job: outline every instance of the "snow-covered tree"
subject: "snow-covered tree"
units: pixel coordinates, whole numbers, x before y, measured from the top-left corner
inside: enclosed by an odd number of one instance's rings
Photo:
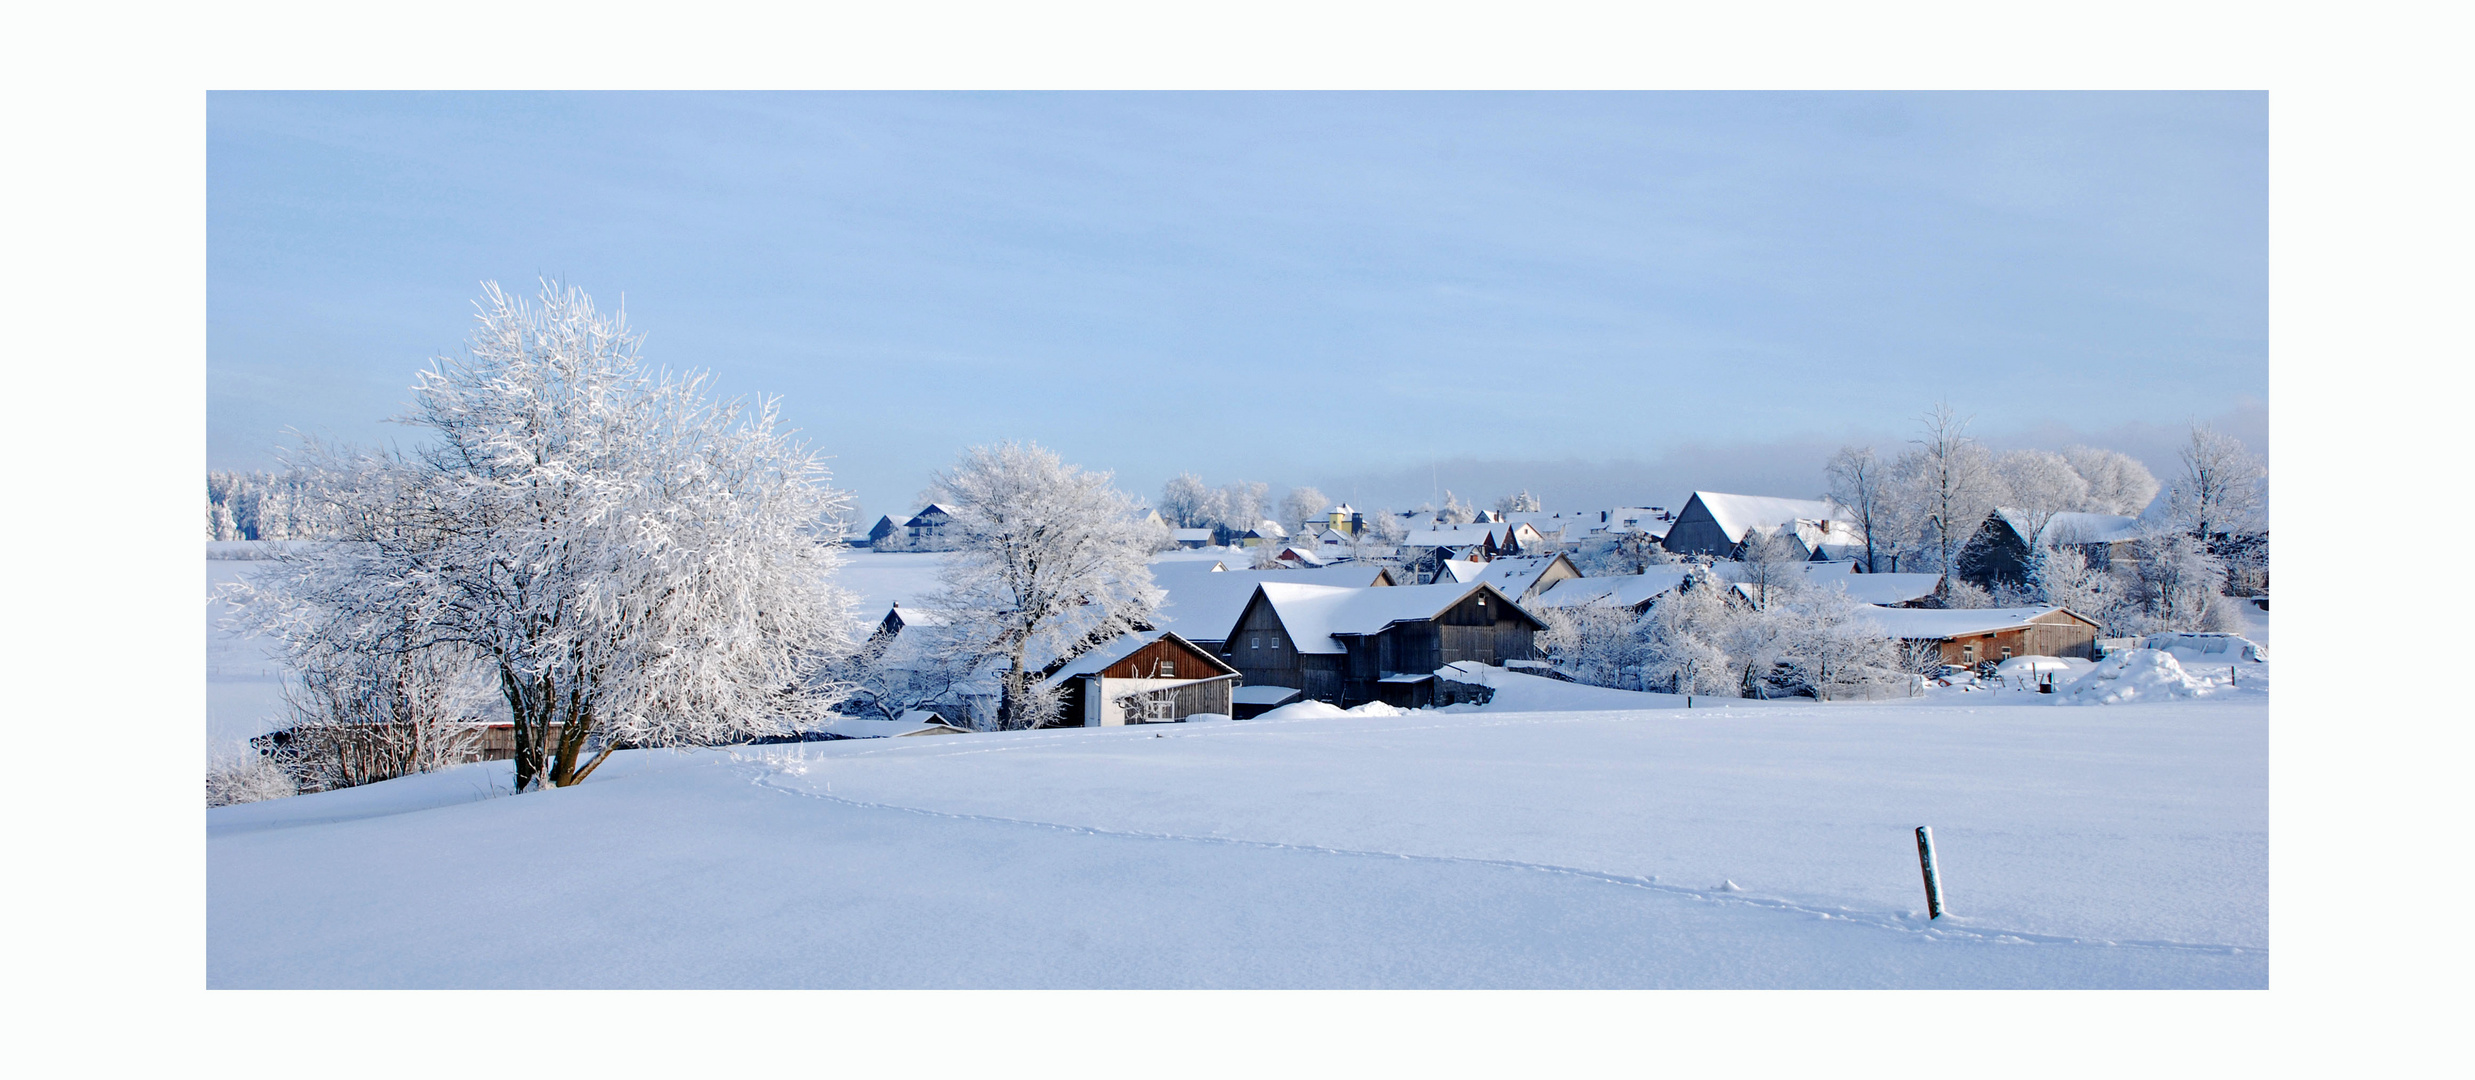
[[[1805,582],[1795,540],[1785,527],[1752,528],[1739,549],[1739,561],[1725,566],[1724,571],[1729,580],[1747,585],[1756,608],[1768,609],[1774,601],[1800,588]]]
[[[1958,415],[1947,403],[1939,403],[1918,419],[1923,433],[1894,466],[1900,503],[1904,503],[1918,550],[1932,565],[1908,568],[1943,571],[1946,590],[1955,580],[1956,556],[1994,506],[2001,490],[1988,451],[1965,433],[1969,419]]]
[[[1005,670],[995,726],[1008,729],[1035,727],[1055,714],[1053,695],[1039,687],[1035,661],[1063,660],[1148,624],[1160,597],[1150,578],[1145,537],[1128,517],[1133,501],[1110,486],[1110,473],[1084,473],[1036,444],[1006,443],[970,448],[955,465],[934,475],[927,498],[949,508],[960,548],[943,573],[941,589],[924,602],[950,619],[959,641],[1003,659]]]
[[[1328,521],[1327,511],[1333,504],[1323,493],[1312,487],[1294,487],[1288,491],[1281,502],[1279,522],[1302,541],[1310,539],[1324,528]]]
[[[2197,536],[2175,529],[2157,529],[2137,542],[2137,560],[2130,575],[2131,599],[2139,613],[2132,621],[2138,631],[2227,631],[2240,628],[2233,601],[2223,596],[2224,567]]]
[[[1871,697],[1908,685],[1895,642],[1865,614],[1866,606],[1848,597],[1843,588],[1803,588],[1767,613],[1779,628],[1772,642],[1775,675],[1821,700],[1858,696]]]
[[[1524,488],[1518,493],[1500,497],[1494,504],[1494,510],[1499,514],[1540,512],[1543,508],[1539,499]]]
[[[2073,445],[2060,452],[2087,484],[2086,501],[2076,510],[2127,516],[2139,516],[2155,497],[2161,485],[2152,473],[2137,460],[2116,451]]]
[[[1887,466],[1880,461],[1871,447],[1848,446],[1837,452],[1825,468],[1830,487],[1829,498],[1838,505],[1847,509],[1865,540],[1864,564],[1868,573],[1886,570],[1888,552],[1879,547],[1876,537],[1891,532],[1887,502],[1892,498]]]
[[[1158,507],[1160,514],[1173,528],[1204,528],[1216,523],[1208,513],[1212,492],[1196,474],[1182,471],[1164,484]]]
[[[1997,455],[1993,464],[2002,488],[2001,505],[2012,510],[2028,534],[2022,538],[2032,545],[2037,543],[2055,514],[2081,510],[2089,501],[2089,484],[2062,454],[2039,450],[2018,450]]]
[[[1446,503],[1442,510],[1436,513],[1437,524],[1455,524],[1468,523],[1475,520],[1476,512],[1471,506],[1461,501],[1454,493],[1446,489]]]
[[[255,584],[257,621],[299,653],[447,649],[473,656],[493,671],[514,723],[517,789],[582,782],[619,746],[713,743],[750,734],[784,732],[825,712],[836,691],[818,680],[827,655],[847,652],[846,598],[832,586],[845,496],[830,487],[820,460],[776,429],[776,404],[710,400],[702,374],[653,373],[639,361],[640,337],[579,291],[545,284],[537,302],[520,301],[487,284],[466,355],[439,358],[419,376],[406,422],[436,439],[412,453],[358,458],[343,541],[285,555],[276,574]]]
[[[2257,529],[2265,500],[2266,467],[2236,439],[2203,425],[2195,425],[2179,454],[2184,469],[2168,493],[2168,514],[2180,529],[2209,542],[2224,534]]]
[[[1537,641],[1540,649],[1556,671],[1581,684],[1629,689],[1639,688],[1641,667],[1648,658],[1646,638],[1636,629],[1636,618],[1628,608],[1617,606],[1582,605],[1538,608],[1535,612],[1546,628]]]
[[[980,642],[965,640],[934,617],[920,619],[898,633],[879,632],[834,667],[834,676],[852,688],[840,707],[846,712],[875,719],[897,720],[912,709],[930,709],[956,721],[970,722],[979,719],[972,708],[972,693],[996,659]]]
[[[1731,633],[1731,610],[1722,593],[1728,586],[1704,568],[1690,571],[1677,590],[1659,599],[1642,619],[1643,650],[1642,675],[1645,686],[1672,693],[1720,694],[1737,692],[1743,679],[1727,649]]]
[[[220,755],[209,763],[205,778],[206,804],[210,808],[291,796],[300,792],[293,776],[271,757],[248,748]]]
[[[1604,554],[1595,561],[1596,573],[1613,574],[1639,574],[1651,566],[1673,564],[1679,558],[1666,549],[1658,537],[1637,529],[1616,533]]]
[[[1223,543],[1229,542],[1258,525],[1265,517],[1268,484],[1260,481],[1236,481],[1211,491],[1205,496],[1200,512],[1205,524],[1215,529]]]
[[[2059,606],[2099,623],[2103,636],[2120,636],[2129,632],[2124,623],[2123,591],[2113,575],[2089,566],[2085,555],[2078,547],[2059,547],[2034,550],[2028,583],[2036,592],[2036,602]]]

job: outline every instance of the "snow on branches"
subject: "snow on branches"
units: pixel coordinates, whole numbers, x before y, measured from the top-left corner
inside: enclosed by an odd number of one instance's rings
[[[280,573],[261,584],[260,622],[281,633],[294,652],[446,650],[492,670],[515,719],[518,787],[579,783],[618,745],[706,744],[748,734],[782,732],[823,713],[835,693],[818,678],[825,655],[848,651],[847,600],[831,583],[846,502],[816,458],[777,429],[776,402],[712,401],[702,375],[647,371],[622,315],[603,315],[583,292],[545,283],[538,301],[522,302],[487,284],[466,356],[439,358],[419,376],[407,422],[436,438],[412,454],[358,459],[343,541],[284,556]]]
[[[1052,717],[1057,703],[1038,684],[1036,669],[1147,626],[1160,597],[1149,572],[1150,536],[1134,519],[1135,501],[1110,486],[1111,474],[1082,472],[1036,444],[1007,443],[970,448],[955,465],[936,474],[925,498],[949,509],[958,549],[944,571],[940,591],[922,601],[951,619],[952,641],[1004,661],[1003,690],[995,722],[999,728],[1030,728]]]

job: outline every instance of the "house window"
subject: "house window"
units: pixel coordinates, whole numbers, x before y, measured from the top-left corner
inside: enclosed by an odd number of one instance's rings
[[[2013,653],[2013,648],[2006,646],[2000,649],[2002,658],[2007,659],[2011,657]]]
[[[1260,638],[1257,636],[1250,636],[1250,640],[1249,649],[1260,649]]]
[[[1976,659],[1976,646],[1973,644],[1964,644],[1962,650],[1963,658],[1963,662],[1973,664]]]
[[[1174,661],[1162,660],[1159,665],[1158,676],[1164,678],[1175,677],[1175,666]]]

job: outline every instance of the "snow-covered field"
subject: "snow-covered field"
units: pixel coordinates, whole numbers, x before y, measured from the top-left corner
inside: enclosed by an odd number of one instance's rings
[[[1818,704],[1639,695],[1498,672],[1493,704],[1399,715],[1284,716],[1159,727],[917,737],[712,751],[623,753],[579,788],[509,798],[505,762],[208,812],[208,981],[215,987],[751,986],[756,987],[2258,987],[2267,983],[2267,665],[2250,665],[2240,686],[2195,669],[2208,691],[2091,708],[2055,708],[2062,695],[1938,688],[1923,700]],[[281,685],[261,643],[220,633],[208,604],[209,754],[267,728]],[[841,577],[870,613],[933,588],[941,556],[855,554]],[[1934,825],[1951,914],[1926,921],[1911,830]],[[265,563],[208,560],[209,588]],[[2266,645],[2265,614],[2245,634]]]
[[[579,788],[507,798],[504,763],[209,812],[209,979],[211,986],[1292,987],[2261,987],[2267,982],[2266,693],[2246,689],[2160,704],[2058,709],[2032,693],[1945,694],[1921,703],[1435,713],[874,740],[730,751],[628,753]],[[1934,825],[1952,915],[1925,921],[1911,829]]]

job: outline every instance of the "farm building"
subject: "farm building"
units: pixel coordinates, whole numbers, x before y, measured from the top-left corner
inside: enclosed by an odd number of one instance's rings
[[[1433,704],[1433,671],[1451,662],[1467,660],[1500,666],[1504,661],[1537,659],[1532,637],[1544,624],[1492,586],[1451,584],[1354,589],[1267,582],[1259,586],[1229,633],[1221,655],[1243,675],[1247,687],[1296,687],[1301,697],[1346,707],[1374,700],[1411,708]]]
[[[1964,546],[1958,560],[1960,579],[1985,588],[2022,584],[2028,579],[2033,550],[2028,536],[2030,515],[2015,509],[1999,508],[1989,513]],[[2132,546],[2143,532],[2138,519],[2126,516],[2089,513],[2056,513],[2039,530],[2034,543],[2049,548],[2073,548],[2081,551],[2091,568],[2102,569],[2133,558]]]
[[[1527,605],[1557,582],[1580,578],[1583,574],[1561,553],[1547,556],[1517,556],[1495,559],[1475,567],[1476,575],[1458,579],[1467,582],[1482,582],[1492,585],[1519,604]]]
[[[1866,614],[1889,635],[1907,646],[1938,646],[1943,663],[1966,665],[2032,655],[2094,659],[2099,625],[2062,607],[2039,607],[1982,609],[1933,609],[1875,608]]]
[[[1219,652],[1226,634],[1252,596],[1256,585],[1266,582],[1286,582],[1359,588],[1395,585],[1396,579],[1386,569],[1356,562],[1318,568],[1250,570],[1229,570],[1222,563],[1163,561],[1152,564],[1154,584],[1166,593],[1152,620],[1154,629],[1173,629],[1197,646]]]
[[[1050,675],[1046,684],[1064,691],[1064,705],[1054,726],[1095,727],[1181,721],[1196,714],[1233,715],[1232,693],[1241,679],[1237,670],[1208,651],[1168,630],[1128,634],[1083,654]]]
[[[949,510],[932,502],[903,523],[906,533],[905,542],[910,550],[924,551],[947,550],[953,547],[947,534],[952,519]]]
[[[1695,491],[1664,534],[1664,545],[1670,552],[1735,558],[1750,532],[1790,526],[1798,542],[1800,559],[1863,544],[1863,537],[1846,518],[1848,512],[1826,501],[1780,498]]]

